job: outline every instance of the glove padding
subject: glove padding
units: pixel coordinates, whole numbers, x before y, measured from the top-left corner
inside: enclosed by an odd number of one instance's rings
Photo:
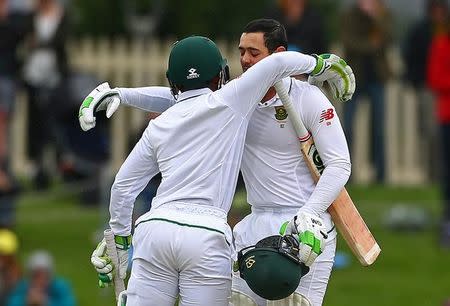
[[[96,123],[96,119],[94,115],[94,112],[102,110],[106,110],[106,117],[110,118],[120,105],[120,100],[119,93],[117,89],[111,89],[108,83],[104,82],[98,86],[85,98],[80,107],[79,112],[79,122],[82,129],[86,131],[95,127]]]
[[[309,83],[318,87],[323,87],[323,83],[326,81],[334,99],[338,100],[341,102],[345,102],[351,99],[356,89],[356,83],[354,74],[351,67],[342,59],[338,56],[333,54],[322,54],[318,56],[316,54],[317,63],[316,67],[309,77],[308,80]]]
[[[105,238],[97,246],[91,256],[91,262],[98,274],[99,281],[99,285],[101,288],[108,287],[112,284],[114,275],[117,271],[114,266],[111,259],[107,253],[107,248]],[[118,244],[116,239],[116,247],[118,258],[119,265],[118,270],[119,276],[122,280],[126,278],[128,263],[128,253],[129,245]],[[128,239],[131,241],[131,238],[125,237]]]
[[[327,237],[325,228],[322,219],[312,214],[304,212],[299,212],[291,221],[287,221],[280,227],[280,235],[286,235],[291,234],[298,237],[300,243],[299,248],[299,258],[306,266],[310,267],[318,256],[323,252],[325,240]]]

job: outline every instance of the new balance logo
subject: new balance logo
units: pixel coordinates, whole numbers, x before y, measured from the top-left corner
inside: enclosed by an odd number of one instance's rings
[[[330,108],[326,110],[323,110],[320,116],[319,124],[320,123],[324,122],[322,121],[327,121],[332,119],[334,116],[334,109]],[[332,123],[330,122],[326,122],[327,125],[329,125]]]
[[[201,77],[199,76],[201,75],[197,73],[195,68],[192,68],[188,70],[189,74],[187,75],[187,79],[193,79]]]

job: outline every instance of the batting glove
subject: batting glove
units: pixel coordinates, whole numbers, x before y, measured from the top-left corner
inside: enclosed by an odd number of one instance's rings
[[[299,258],[306,266],[310,267],[318,256],[323,252],[325,239],[327,238],[326,231],[322,219],[312,214],[304,212],[299,212],[291,221],[287,221],[280,227],[280,235],[286,235],[291,234],[298,237],[300,243],[299,248]]]
[[[120,100],[119,93],[117,89],[111,89],[108,83],[106,82],[96,87],[84,100],[81,105],[79,111],[79,122],[82,129],[86,131],[95,127],[96,123],[96,119],[94,113],[101,110],[106,110],[106,117],[110,118],[120,105]]]
[[[333,54],[323,54],[321,55],[314,55],[317,60],[316,66],[308,79],[309,83],[318,87],[323,87],[324,82],[328,83],[328,85],[334,99],[345,102],[351,99],[356,89],[356,83],[354,74],[351,67],[342,59],[340,57]]]
[[[96,270],[98,274],[99,282],[99,286],[102,288],[110,286],[112,284],[114,275],[117,271],[112,263],[111,259],[107,253],[107,248],[105,238],[97,245],[91,256],[91,262]],[[116,248],[118,256],[119,264],[118,271],[120,279],[125,279],[127,271],[128,263],[128,250],[131,245],[131,236],[115,236]]]

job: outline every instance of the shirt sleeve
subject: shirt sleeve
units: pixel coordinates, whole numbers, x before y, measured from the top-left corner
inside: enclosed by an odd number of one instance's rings
[[[150,139],[150,132],[151,122],[143,134],[143,135],[131,152],[121,167],[115,178],[114,182],[111,189],[110,210],[110,226],[115,235],[127,236],[131,234],[132,213],[135,200],[151,179],[154,176],[159,172],[159,169]]]
[[[337,197],[348,180],[351,170],[350,156],[345,136],[339,119],[335,109],[323,93],[315,86],[308,85],[301,93],[301,101],[295,104],[305,125],[305,126],[312,136],[318,152],[321,158],[325,168],[312,194],[302,209],[316,214],[320,216],[326,211],[331,204]]]
[[[246,117],[255,108],[257,103],[262,99],[267,92],[269,88],[277,82],[288,76],[309,73],[313,70],[316,65],[316,60],[314,57],[300,53],[291,51],[286,51],[272,54],[254,65],[241,75],[241,77],[230,82],[223,87],[217,94],[221,96],[225,104],[229,105],[232,109]]]
[[[141,109],[146,111],[159,113],[163,112],[172,106],[177,102],[171,92],[170,88],[167,87],[153,86],[150,87],[130,88],[117,88],[119,92],[120,97],[123,104]]]

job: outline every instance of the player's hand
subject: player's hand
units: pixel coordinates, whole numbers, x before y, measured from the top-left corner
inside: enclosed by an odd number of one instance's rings
[[[323,252],[325,240],[327,237],[324,225],[322,219],[312,214],[304,212],[299,212],[291,221],[287,221],[280,227],[280,235],[286,235],[291,234],[295,236],[297,235],[300,242],[299,249],[299,258],[306,266],[310,267],[318,256]]]
[[[327,82],[334,99],[345,102],[351,99],[356,89],[356,83],[354,74],[351,67],[342,59],[340,57],[333,54],[322,54],[318,56],[314,55],[317,60],[317,64],[315,68],[308,78],[308,82],[313,85],[320,87],[322,87],[324,82]]]
[[[118,256],[119,266],[117,270],[112,263],[111,259],[107,253],[107,248],[105,238],[101,241],[93,252],[91,256],[91,262],[98,274],[99,282],[99,286],[102,288],[107,287],[111,285],[113,281],[114,273],[119,273],[119,276],[121,279],[125,279],[128,265],[128,250],[131,245],[131,236],[125,237],[119,236],[115,236],[116,248]]]
[[[117,89],[111,89],[108,83],[106,82],[96,87],[84,100],[81,105],[79,111],[79,122],[82,129],[86,131],[95,127],[96,119],[94,113],[101,110],[106,110],[106,117],[110,118],[120,105],[120,100],[119,93]]]

